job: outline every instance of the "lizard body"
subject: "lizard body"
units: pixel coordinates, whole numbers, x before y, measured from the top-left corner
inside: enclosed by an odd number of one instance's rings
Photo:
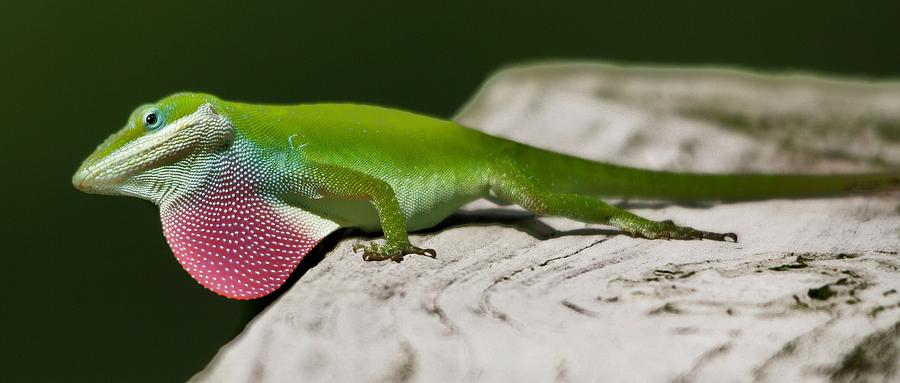
[[[565,216],[580,221],[613,225],[633,235],[649,238],[736,240],[736,234],[707,232],[676,225],[670,221],[654,222],[602,202],[598,197],[607,196],[688,200],[742,200],[781,197],[807,197],[900,187],[900,173],[814,176],[810,175],[726,175],[659,172],[600,163],[551,152],[489,135],[448,121],[387,108],[354,104],[256,105],[228,102],[207,94],[181,93],[136,109],[123,129],[102,143],[73,176],[73,186],[90,193],[136,196],[159,204],[164,234],[178,261],[200,284],[223,296],[239,299],[258,298],[275,290],[284,282],[305,254],[327,235],[342,226],[384,232],[385,244],[356,245],[368,260],[402,259],[405,254],[435,255],[434,250],[415,247],[408,240],[407,231],[432,227],[467,202],[481,198],[519,205],[537,214]]]

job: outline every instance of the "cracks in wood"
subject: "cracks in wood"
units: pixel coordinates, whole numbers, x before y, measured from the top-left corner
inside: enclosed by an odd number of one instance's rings
[[[634,247],[625,247],[604,255],[598,262],[594,262],[582,267],[577,267],[565,273],[555,280],[549,283],[549,288],[554,288],[561,283],[607,267],[613,265],[620,263],[632,258],[641,256],[639,253],[628,253],[629,251],[634,249]],[[620,257],[620,255],[625,253],[627,253],[632,256],[628,258]]]
[[[831,382],[890,381],[900,377],[900,322],[896,322],[893,326],[885,330],[875,332],[867,336],[843,357],[839,365],[835,366],[829,377]]]
[[[806,263],[812,259],[806,258],[801,255],[798,255],[793,263],[785,264],[769,267],[768,270],[775,271],[784,271],[800,269],[807,268],[810,266]]]
[[[515,324],[509,316],[495,307],[491,302],[491,297],[497,286],[504,282],[511,280],[521,273],[528,271],[533,271],[547,266],[551,263],[561,260],[566,259],[579,254],[584,251],[608,240],[608,237],[594,241],[588,245],[580,248],[572,252],[562,256],[554,257],[548,259],[535,266],[520,268],[511,272],[508,274],[495,279],[482,291],[479,309],[482,313],[486,313],[499,320],[505,323],[508,323],[515,328]]]
[[[674,314],[682,314],[683,310],[673,303],[672,302],[668,302],[661,306],[648,312],[648,315],[652,315]]]
[[[731,342],[727,342],[708,350],[701,355],[687,372],[679,376],[672,380],[672,383],[688,383],[696,381],[700,372],[703,369],[714,360],[726,354],[731,350],[732,346]]]
[[[668,270],[658,269],[653,271],[655,274],[666,277],[668,279],[672,279],[674,278],[679,279],[683,279],[688,278],[692,276],[697,272],[693,271],[687,271],[687,272],[679,270],[672,271]]]
[[[597,317],[597,313],[580,306],[568,300],[563,300],[559,303],[563,306],[579,314],[584,315],[590,317]]]
[[[619,301],[621,299],[617,296],[608,297],[598,296],[597,296],[595,299],[596,302],[607,303],[615,303]]]
[[[753,371],[754,382],[764,382],[769,381],[770,375],[778,375],[779,363],[791,363],[791,359],[804,349],[807,343],[815,344],[815,340],[821,336],[826,330],[837,322],[838,318],[831,318],[826,322],[814,327],[810,330],[799,335],[789,340],[775,353],[768,358]]]
[[[823,309],[836,313],[841,304],[854,305],[860,303],[861,299],[858,295],[860,291],[867,289],[871,284],[866,278],[851,270],[842,270],[840,274],[847,275],[834,281],[815,288],[808,289],[806,295],[810,300],[810,306],[817,309]]]
[[[767,318],[789,317],[797,313],[817,311],[837,315],[844,313],[861,313],[873,317],[887,310],[893,309],[893,305],[883,303],[879,306],[862,292],[880,282],[859,262],[875,263],[884,267],[883,262],[893,265],[895,261],[878,257],[875,252],[790,252],[786,253],[761,253],[753,258],[769,258],[768,260],[743,263],[732,267],[723,267],[707,262],[684,264],[671,264],[648,271],[640,278],[615,277],[610,282],[621,282],[622,286],[632,291],[632,295],[654,299],[665,299],[693,294],[697,285],[690,283],[665,283],[669,281],[689,280],[699,273],[713,271],[725,278],[743,277],[755,273],[801,273],[813,276],[831,276],[831,281],[797,290],[792,294],[778,297],[766,302],[743,303],[731,301],[702,301],[678,300],[678,307],[672,302],[650,311],[647,315],[673,314],[671,307],[684,312],[684,306],[692,307],[696,305],[720,308],[729,316],[736,315],[736,309],[742,309],[741,313]],[[791,261],[784,263],[785,257]]]
[[[887,305],[879,305],[871,309],[868,314],[872,319],[876,319],[879,315],[888,311],[900,308],[900,302],[896,303]]]
[[[807,290],[807,296],[812,299],[819,300],[827,300],[837,294],[829,287],[833,284],[829,283],[822,286],[818,288],[812,288]]]
[[[786,315],[791,309],[824,311],[836,314],[844,307],[864,302],[859,293],[877,284],[870,272],[861,272],[865,268],[858,262],[872,262],[883,267],[884,260],[871,256],[879,252],[871,252],[824,252],[784,253],[785,257],[794,257],[793,262],[785,263],[772,260],[756,263],[748,263],[736,268],[725,270],[729,274],[742,275],[745,270],[753,267],[755,273],[769,272],[790,273],[802,273],[828,276],[834,278],[829,282],[808,288],[804,291],[799,291],[791,295],[789,300],[775,300],[763,305],[772,308],[782,306]],[[755,257],[771,256],[771,253],[763,253]]]
[[[403,298],[406,294],[403,287],[406,283],[398,282],[393,283],[386,283],[375,286],[369,290],[369,294],[379,301],[386,301],[391,299],[395,297]]]
[[[832,253],[826,252],[787,252],[785,253],[764,253],[754,254],[753,258],[769,257],[773,255],[781,255],[781,259],[788,258],[794,258],[792,262],[788,263],[779,263],[769,266],[767,265],[776,262],[771,260],[759,263],[755,265],[755,272],[759,273],[766,270],[773,271],[791,271],[809,268],[813,263],[830,260],[856,259],[864,255],[863,253],[837,252]]]
[[[392,369],[390,375],[383,379],[384,382],[399,383],[409,382],[412,381],[416,373],[417,367],[417,358],[412,346],[408,341],[402,341],[400,345],[399,359]]]
[[[674,327],[670,332],[671,334],[678,335],[690,335],[699,333],[701,331],[696,327]]]
[[[564,359],[558,363],[556,367],[556,371],[555,382],[560,383],[564,383],[572,381],[570,374],[569,369]]]
[[[652,272],[653,277],[645,277],[644,280],[646,282],[657,282],[663,279],[667,280],[686,279],[691,277],[696,274],[696,271],[689,271],[679,270],[677,265],[675,270],[657,269]]]
[[[455,278],[439,286],[437,295],[435,294],[429,305],[423,305],[423,309],[429,314],[436,316],[444,328],[447,335],[454,335],[458,334],[459,330],[458,326],[450,320],[440,303],[440,298],[447,289],[456,282]]]
[[[590,244],[579,249],[569,254],[562,256],[550,258],[539,264],[538,263],[538,267],[544,267],[555,261],[565,259],[577,255],[586,250],[596,245],[608,240],[608,238],[604,238],[595,241]]]
[[[459,331],[458,327],[450,320],[446,313],[439,305],[435,304],[430,312],[434,315],[437,316],[440,322],[444,327],[448,335],[456,335]]]

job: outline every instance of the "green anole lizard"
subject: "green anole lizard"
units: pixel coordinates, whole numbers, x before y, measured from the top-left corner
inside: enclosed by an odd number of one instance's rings
[[[435,250],[416,247],[408,239],[407,231],[427,228],[440,222],[465,203],[481,198],[516,204],[536,214],[562,216],[581,221],[615,226],[637,238],[737,240],[736,234],[702,231],[665,221],[652,221],[602,202],[600,196],[678,200],[746,200],[779,197],[807,197],[900,187],[900,173],[825,175],[731,175],[660,172],[600,163],[548,151],[489,135],[448,121],[381,107],[347,104],[318,104],[287,106],[241,104],[203,94],[181,93],[135,109],[124,128],[106,140],[83,163],[71,180],[76,188],[89,193],[133,196],[149,200],[159,205],[164,235],[181,266],[204,287],[229,298],[250,299],[264,296],[281,286],[303,257],[324,237],[342,226],[384,232],[385,243],[353,246],[367,260],[400,260],[409,253],[435,257]]]

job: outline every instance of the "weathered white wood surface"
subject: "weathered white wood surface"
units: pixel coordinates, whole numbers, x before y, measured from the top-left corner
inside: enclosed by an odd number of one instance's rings
[[[415,244],[439,250],[437,260],[414,256],[401,263],[363,261],[349,249],[356,238],[347,238],[219,352],[195,382],[390,381],[506,381],[713,382],[900,381],[900,193],[884,193],[874,196],[690,206],[632,202],[625,205],[643,215],[712,230],[738,232],[741,243],[654,241],[630,238],[613,230],[558,218],[534,218],[516,209],[478,201],[439,230],[412,236]],[[497,74],[457,118],[462,123],[538,146],[602,160],[662,169],[716,171],[859,171],[900,166],[900,85],[824,81],[801,76],[766,77],[719,70],[625,69],[599,65],[571,64],[510,69]]]

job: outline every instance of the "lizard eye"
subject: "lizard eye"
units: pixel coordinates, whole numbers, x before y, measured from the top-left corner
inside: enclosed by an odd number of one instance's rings
[[[151,109],[146,112],[143,119],[145,128],[149,130],[155,130],[161,127],[163,123],[159,110],[155,109]]]

